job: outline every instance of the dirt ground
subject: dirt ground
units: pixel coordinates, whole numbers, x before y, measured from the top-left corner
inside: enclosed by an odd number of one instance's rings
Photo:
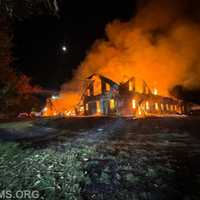
[[[127,118],[97,117],[84,117],[44,119],[22,122],[13,122],[0,124],[0,139],[4,141],[16,141],[24,145],[36,148],[55,148],[59,151],[63,151],[68,143],[77,146],[85,145],[88,146],[94,146],[97,152],[96,157],[87,161],[85,166],[88,176],[88,181],[82,184],[82,195],[83,199],[143,199],[182,199],[187,200],[200,198],[200,117],[173,116],[169,117],[150,117],[137,119]]]

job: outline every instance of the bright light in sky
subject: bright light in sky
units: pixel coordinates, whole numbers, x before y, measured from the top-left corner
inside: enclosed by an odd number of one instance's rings
[[[67,47],[66,46],[62,46],[62,49],[65,53],[67,51]]]

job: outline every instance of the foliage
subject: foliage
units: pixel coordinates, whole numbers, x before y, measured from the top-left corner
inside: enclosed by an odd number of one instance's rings
[[[28,112],[33,109],[39,110],[39,100],[34,96],[32,94],[42,90],[38,87],[31,86],[30,82],[30,78],[22,74],[17,74],[11,67],[13,59],[12,54],[12,38],[10,24],[10,19],[22,19],[32,15],[49,14],[55,15],[58,10],[57,0],[0,0],[0,106],[0,116],[16,116],[20,112]]]
[[[0,18],[0,105],[1,105],[0,109],[0,113],[4,113],[9,114],[13,113],[14,114],[21,112],[29,111],[34,107],[38,108],[38,104],[39,104],[38,100],[36,97],[32,96],[32,93],[36,93],[37,91],[42,90],[38,87],[35,87],[31,86],[30,82],[30,78],[22,74],[17,74],[11,67],[13,59],[12,60],[12,55],[11,51],[12,47],[12,36],[10,32],[10,29],[8,21],[6,18]]]
[[[8,21],[4,18],[0,18],[0,98],[1,108],[5,108],[7,107],[9,103],[7,100],[11,97],[14,99],[15,95],[16,95],[15,90],[15,85],[17,81],[17,77],[14,71],[10,68],[10,64],[12,63],[12,57],[11,52],[10,50],[12,46],[11,39],[12,39],[9,30]]]
[[[0,149],[0,188],[3,189],[11,190],[14,192],[18,190],[24,190],[24,189],[33,191],[37,190],[40,194],[40,199],[47,199],[51,200],[62,199],[81,199],[80,194],[80,185],[84,180],[85,173],[82,166],[84,159],[89,157],[93,155],[94,150],[88,147],[86,148],[80,149],[68,146],[65,152],[59,152],[52,150],[41,150],[35,151],[31,149],[27,149],[23,150],[18,145],[14,144],[1,144]]]

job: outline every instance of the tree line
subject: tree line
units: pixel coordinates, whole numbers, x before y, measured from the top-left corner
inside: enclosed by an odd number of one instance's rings
[[[12,68],[12,64],[14,59],[12,53],[12,46],[13,48],[12,39],[12,33],[11,20],[23,20],[23,18],[43,14],[56,14],[58,9],[56,0],[0,0],[0,116],[16,116],[20,112],[29,112],[34,109],[39,109],[39,100],[34,94],[38,92],[41,88],[37,86],[31,86],[31,78],[22,73],[18,72]]]

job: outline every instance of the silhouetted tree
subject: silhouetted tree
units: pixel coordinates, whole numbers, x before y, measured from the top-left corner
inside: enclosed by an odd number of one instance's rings
[[[23,19],[27,17],[32,16],[44,14],[50,14],[57,15],[58,9],[57,0],[0,0],[0,114],[15,115],[20,112],[31,111],[33,107],[37,109],[39,106],[39,102],[37,98],[32,94],[38,92],[41,88],[31,85],[30,81],[31,79],[23,74],[19,74],[14,71],[11,67],[13,60],[11,49],[12,49],[12,33],[10,25],[10,19]]]
[[[1,111],[7,108],[8,103],[10,103],[7,100],[9,97],[13,95],[14,98],[15,94],[15,85],[17,81],[17,77],[15,73],[10,67],[11,61],[12,63],[11,48],[11,34],[9,31],[8,20],[7,22],[6,18],[0,18],[0,101],[1,105],[0,109]]]
[[[0,17],[0,114],[15,115],[20,112],[30,111],[33,107],[37,109],[39,105],[39,102],[37,98],[33,96],[33,93],[36,93],[42,89],[40,87],[32,86],[30,82],[30,78],[23,74],[16,73],[11,67],[13,59],[12,58],[11,47],[12,49],[12,36],[10,31],[8,19],[4,17]]]
[[[199,104],[200,104],[200,91],[199,89],[195,89],[187,88],[181,85],[177,85],[171,89],[170,94],[175,97],[179,99],[185,100],[186,101],[193,102]]]

